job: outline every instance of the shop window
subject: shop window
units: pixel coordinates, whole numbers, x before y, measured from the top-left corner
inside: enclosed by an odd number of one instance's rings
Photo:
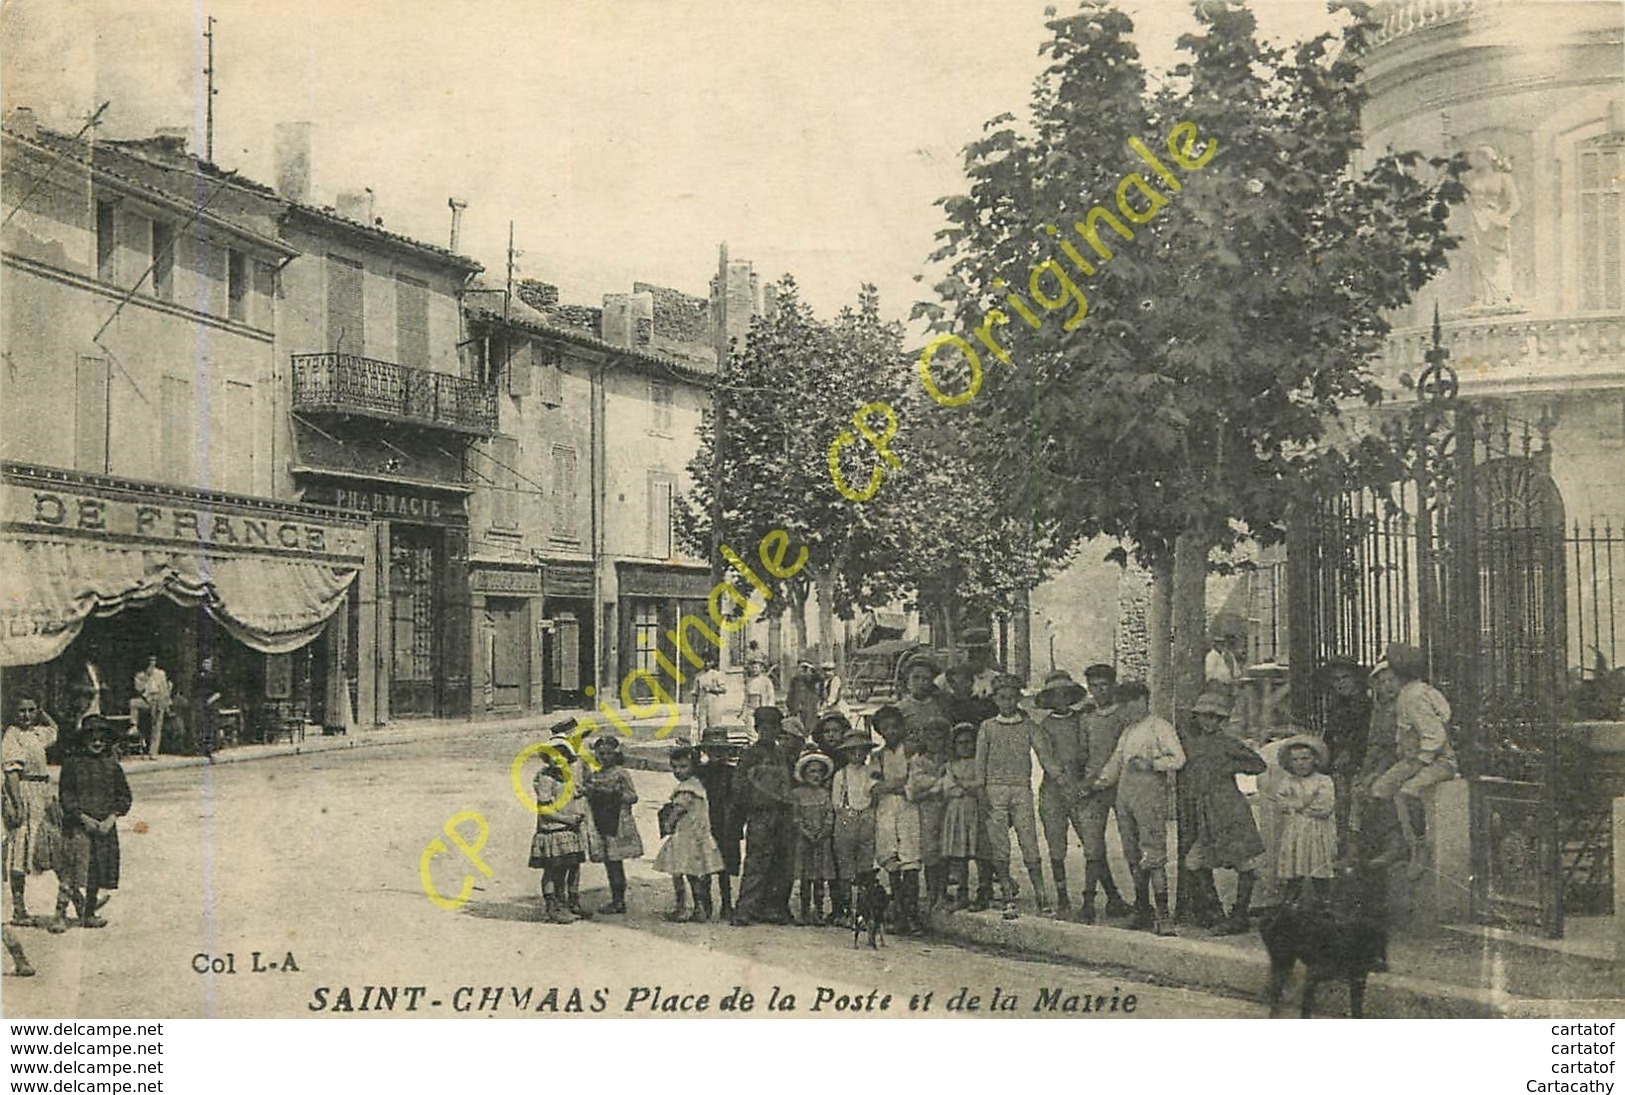
[[[117,204],[111,201],[96,201],[96,243],[97,277],[103,281],[111,282],[116,280],[117,230],[118,225]]]
[[[363,290],[364,269],[361,263],[336,255],[329,255],[327,266],[327,346],[330,351],[361,355],[365,353]]]
[[[247,255],[234,249],[227,250],[228,315],[230,319],[242,322],[248,322],[248,297],[250,285],[249,260]]]
[[[393,676],[398,681],[431,681],[433,677],[434,627],[433,603],[434,551],[430,544],[403,539],[391,544],[391,616],[392,620]]]
[[[151,285],[153,294],[161,300],[172,300],[174,295],[174,256],[176,236],[173,226],[163,221],[155,220],[151,222],[151,254],[152,258]]]
[[[401,364],[418,368],[429,368],[428,294],[429,287],[427,282],[400,274],[396,280],[397,361]]]
[[[78,360],[76,374],[76,403],[74,427],[75,466],[78,470],[99,473],[108,473],[109,393],[109,364],[107,359],[93,356],[81,356]]]
[[[1625,309],[1625,216],[1625,139],[1615,136],[1583,147],[1580,152],[1579,175],[1579,221],[1581,310],[1589,312]]]
[[[659,649],[660,621],[658,601],[639,601],[634,603],[633,618],[636,668],[658,676],[658,667],[654,656]]]
[[[669,559],[674,555],[673,512],[676,490],[675,476],[665,472],[650,472],[648,484],[649,498],[649,555],[658,559]]]

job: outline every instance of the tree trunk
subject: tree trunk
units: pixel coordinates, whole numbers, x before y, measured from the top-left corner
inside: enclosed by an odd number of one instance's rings
[[[1152,710],[1160,716],[1172,720],[1174,702],[1168,680],[1171,657],[1173,566],[1171,562],[1158,562],[1152,566],[1152,590],[1146,625],[1148,678],[1147,682],[1152,694]]]
[[[1205,678],[1204,663],[1207,646],[1207,621],[1205,596],[1210,540],[1198,531],[1185,531],[1176,540],[1172,579],[1169,684],[1176,711],[1186,711],[1201,692]]]
[[[833,606],[834,596],[834,569],[819,570],[816,576],[816,594],[818,601],[818,619],[822,660],[836,662],[838,672],[842,672],[844,654],[836,637]]]
[[[1016,594],[1013,616],[1012,672],[1025,683],[1032,679],[1031,616],[1028,590],[1022,589]]]
[[[803,594],[796,599],[791,608],[793,618],[796,641],[796,651],[799,658],[804,659],[808,658],[808,636],[806,595]]]

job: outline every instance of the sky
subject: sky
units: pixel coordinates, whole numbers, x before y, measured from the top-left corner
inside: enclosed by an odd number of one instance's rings
[[[467,201],[460,248],[503,279],[509,221],[514,223],[518,275],[558,283],[565,301],[595,304],[639,279],[704,294],[722,240],[766,280],[791,272],[818,313],[829,316],[869,281],[879,285],[884,312],[900,319],[931,290],[920,277],[943,218],[934,201],[963,189],[960,151],[996,113],[1024,111],[1040,59],[1045,6],[1067,0],[927,0],[905,4],[844,0],[460,0],[7,0],[0,9],[0,92],[6,109],[29,105],[44,124],[74,132],[99,102],[110,101],[100,132],[107,137],[143,136],[160,127],[191,127],[193,149],[204,147],[204,18],[216,17],[215,161],[260,181],[274,182],[272,133],[278,121],[313,122],[313,198],[330,205],[339,190],[372,187],[386,227],[443,246],[448,242],[451,195]],[[1177,36],[1193,26],[1185,0],[1126,0],[1145,62],[1154,70],[1173,64]],[[1323,0],[1254,0],[1265,36],[1294,40],[1331,25]]]

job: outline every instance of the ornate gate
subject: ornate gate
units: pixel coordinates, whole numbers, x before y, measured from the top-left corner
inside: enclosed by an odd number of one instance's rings
[[[1339,655],[1371,666],[1390,642],[1409,642],[1427,652],[1431,677],[1454,707],[1452,735],[1471,794],[1474,917],[1561,935],[1563,902],[1558,767],[1559,704],[1565,689],[1566,605],[1563,502],[1549,474],[1550,452],[1536,427],[1497,410],[1456,401],[1446,369],[1428,390],[1431,420],[1403,455],[1406,472],[1381,489],[1368,488],[1319,498],[1295,525],[1290,553],[1293,594],[1293,695],[1300,698],[1299,718],[1318,724],[1312,670]]]

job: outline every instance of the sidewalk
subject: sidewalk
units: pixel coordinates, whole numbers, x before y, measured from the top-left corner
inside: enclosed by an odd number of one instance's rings
[[[1616,1018],[1625,1012],[1625,973],[1614,963],[1510,941],[1485,931],[1453,928],[1434,937],[1400,936],[1389,943],[1389,972],[1370,975],[1364,1011],[1369,1018]],[[1179,985],[1256,997],[1263,991],[1270,964],[1258,935],[1215,937],[1200,929],[1181,927],[1179,937],[1166,938],[1114,926],[1087,926],[1041,917],[1028,910],[1013,922],[992,912],[937,915],[932,929],[948,938],[1058,963],[1117,968]],[[1347,994],[1342,983],[1330,982],[1317,995],[1317,1011],[1346,1016]],[[1296,1015],[1302,967],[1287,984],[1283,1014]]]
[[[548,737],[547,728],[566,719],[592,713],[586,710],[561,709],[549,712],[471,721],[466,719],[414,719],[342,734],[309,733],[302,741],[233,745],[215,752],[212,761],[204,756],[166,754],[151,762],[138,756],[121,758],[126,775],[185,768],[238,763],[346,749],[391,746],[448,737],[524,732],[541,741]],[[663,724],[661,719],[622,719],[636,731],[636,737],[628,746],[628,767],[663,771],[667,769],[666,753],[672,745],[687,741],[687,724],[681,724],[662,740],[653,737]],[[614,725],[599,717],[600,732],[614,731]]]

